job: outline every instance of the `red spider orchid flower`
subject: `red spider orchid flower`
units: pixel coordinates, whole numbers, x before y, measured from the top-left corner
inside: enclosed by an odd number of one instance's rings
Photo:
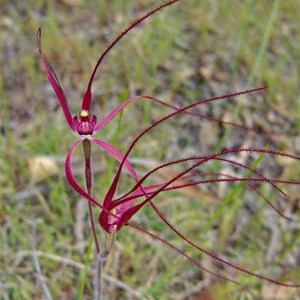
[[[165,3],[135,21],[112,42],[99,58],[91,76],[82,103],[80,114],[73,116],[70,111],[67,99],[53,70],[43,54],[41,42],[41,30],[38,31],[38,48],[46,74],[57,96],[69,126],[80,137],[71,148],[67,156],[65,166],[66,176],[71,186],[82,196],[89,200],[90,220],[97,251],[101,252],[97,239],[96,230],[92,214],[92,203],[100,209],[99,220],[100,226],[109,234],[114,234],[126,226],[130,226],[156,239],[172,248],[184,256],[196,265],[217,277],[235,282],[236,281],[209,270],[204,267],[195,259],[164,239],[137,226],[131,222],[131,218],[143,207],[149,203],[162,221],[175,233],[191,246],[209,256],[237,270],[276,284],[289,287],[300,287],[300,285],[284,283],[255,273],[244,269],[223,259],[199,246],[187,238],[168,221],[154,203],[155,197],[161,193],[200,184],[223,182],[244,182],[267,202],[268,200],[253,186],[257,182],[265,182],[284,196],[287,196],[276,184],[282,183],[299,185],[300,181],[292,181],[276,180],[264,176],[256,170],[236,161],[227,158],[230,154],[247,152],[286,157],[300,162],[300,157],[270,150],[237,148],[224,151],[210,155],[189,157],[175,160],[156,167],[140,179],[128,158],[137,143],[143,136],[162,123],[180,114],[185,114],[207,119],[212,121],[245,129],[250,129],[244,126],[210,117],[189,111],[191,108],[216,101],[224,100],[265,89],[264,87],[198,101],[188,106],[181,108],[171,105],[151,96],[133,96],[114,109],[111,113],[98,123],[96,116],[91,113],[92,93],[92,84],[96,73],[102,61],[113,47],[132,29],[152,15],[166,7],[180,1],[174,0]],[[130,103],[142,99],[149,100],[170,108],[173,112],[153,124],[144,130],[134,139],[127,152],[123,154],[111,145],[92,136],[102,129],[123,109]],[[115,158],[120,164],[113,181],[102,204],[92,196],[91,144],[98,146]],[[195,169],[212,161],[221,161],[227,164],[242,168],[255,175],[255,177],[243,178],[221,173],[200,173]],[[85,173],[86,189],[82,188],[73,175],[71,162],[74,152],[80,144],[83,144],[85,159]],[[184,167],[183,171],[168,180],[155,184],[145,184],[145,180],[158,171],[175,164],[180,165],[190,161],[191,166]],[[135,186],[121,197],[114,197],[118,186],[123,168],[127,170],[136,182]],[[268,203],[281,217],[286,218],[276,206],[269,202]],[[182,179],[189,182],[182,184]]]
[[[86,188],[88,195],[91,195],[92,187],[91,150],[91,143],[95,144],[111,155],[117,160],[121,162],[123,158],[122,154],[110,144],[95,138],[92,136],[105,127],[109,122],[113,120],[115,116],[129,104],[135,101],[145,99],[170,108],[176,111],[180,110],[177,107],[150,96],[133,96],[125,101],[117,107],[107,116],[97,124],[97,117],[91,113],[92,93],[92,84],[96,73],[103,60],[109,52],[128,32],[148,18],[163,9],[179,1],[180,0],[173,0],[165,3],[152,10],[140,18],[136,20],[116,38],[112,42],[101,55],[96,64],[89,80],[87,88],[83,98],[81,110],[78,116],[73,116],[70,110],[67,98],[54,71],[44,56],[41,41],[41,29],[38,30],[37,37],[37,43],[39,52],[47,77],[55,92],[64,113],[67,122],[71,130],[81,138],[71,147],[68,157],[71,157],[79,144],[83,144],[83,148],[85,156],[85,174]],[[106,209],[99,202],[92,198],[90,198],[89,204],[90,220],[98,253],[99,247],[97,240],[94,222],[92,218],[92,203],[102,209]],[[81,189],[76,185],[72,177],[69,175],[71,166],[67,160],[65,168],[67,179],[71,185],[78,193],[82,193]],[[230,125],[237,127],[247,128],[238,124],[227,122],[209,117],[199,114],[195,114],[200,117]],[[125,159],[124,166],[132,173],[133,171],[132,166]],[[196,115],[193,113],[187,112],[182,112],[192,115]]]

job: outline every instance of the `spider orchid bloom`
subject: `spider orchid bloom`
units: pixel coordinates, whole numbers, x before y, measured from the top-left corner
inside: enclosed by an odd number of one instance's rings
[[[257,131],[248,127],[199,114],[190,112],[190,108],[214,101],[224,100],[244,94],[255,92],[265,89],[265,87],[217,97],[201,100],[182,109],[150,96],[134,96],[128,99],[114,109],[111,113],[98,123],[97,117],[91,113],[92,93],[92,84],[96,73],[102,61],[109,52],[129,31],[152,15],[166,7],[179,1],[175,0],[165,3],[135,21],[113,41],[100,57],[96,64],[89,81],[88,86],[83,98],[81,110],[78,116],[73,116],[70,111],[67,99],[53,70],[43,54],[41,42],[41,30],[38,31],[38,47],[41,59],[47,76],[56,94],[62,108],[69,127],[80,137],[71,148],[67,156],[65,166],[66,176],[71,186],[82,196],[88,199],[91,225],[97,250],[99,253],[96,231],[92,215],[92,203],[100,208],[99,222],[101,227],[109,234],[118,232],[124,226],[130,226],[158,240],[176,251],[204,270],[217,277],[235,282],[234,280],[213,272],[200,265],[199,262],[169,242],[131,223],[131,219],[145,204],[150,204],[156,213],[167,226],[187,243],[209,256],[231,267],[248,274],[273,283],[289,287],[300,287],[300,285],[283,283],[243,269],[222,259],[200,247],[188,239],[171,224],[163,215],[156,206],[153,201],[157,195],[170,190],[174,190],[194,185],[226,181],[240,182],[244,181],[250,186],[256,182],[266,182],[285,196],[284,192],[276,186],[276,183],[295,184],[300,184],[300,182],[274,180],[265,177],[261,174],[243,164],[228,159],[224,156],[233,153],[250,152],[287,157],[299,161],[299,157],[269,150],[251,149],[233,149],[207,156],[181,159],[164,164],[152,170],[140,179],[128,158],[135,145],[144,135],[163,122],[181,113],[195,116],[216,122],[245,129]],[[161,119],[143,131],[132,143],[127,152],[123,154],[111,145],[92,136],[102,129],[123,109],[130,103],[141,99],[145,99],[165,106],[175,111]],[[92,196],[91,144],[91,143],[103,149],[120,162],[120,166],[102,204]],[[200,174],[192,171],[197,167],[213,160],[222,161],[247,170],[257,176],[253,178],[243,178],[231,177],[227,174],[215,173]],[[174,164],[180,164],[187,161],[193,162],[192,166],[188,168],[169,180],[158,184],[144,185],[144,181],[154,173],[159,170]],[[80,144],[84,145],[86,190],[77,182],[73,174],[71,161],[75,151]],[[116,198],[115,193],[124,167],[137,183],[129,192],[120,197]],[[287,219],[272,203],[268,202],[279,215]],[[205,176],[201,181],[194,179]],[[191,182],[181,183],[183,179]],[[211,177],[205,180],[206,175]],[[254,188],[255,192],[261,193]],[[263,199],[268,200],[262,195]]]
[[[78,145],[83,143],[83,147],[85,156],[86,164],[85,172],[87,192],[91,194],[92,187],[91,154],[91,143],[95,144],[114,157],[117,161],[121,162],[123,158],[122,154],[110,144],[95,138],[92,136],[105,127],[109,122],[113,120],[116,115],[129,104],[135,101],[144,99],[161,104],[178,112],[180,109],[175,106],[164,102],[154,97],[148,96],[133,96],[122,103],[117,107],[107,116],[97,124],[97,117],[91,113],[92,93],[92,84],[96,73],[101,63],[109,52],[128,32],[148,18],[163,9],[179,1],[180,0],[172,0],[152,10],[140,18],[136,20],[125,30],[118,36],[113,41],[102,54],[98,60],[91,75],[86,91],[83,98],[81,110],[78,116],[73,116],[70,110],[68,102],[64,92],[54,71],[44,56],[41,41],[41,29],[38,30],[37,37],[37,43],[39,52],[47,77],[55,92],[64,113],[67,122],[70,128],[74,133],[78,134],[80,138],[71,148],[68,157],[70,159]],[[193,113],[182,110],[182,112],[191,115],[195,115],[202,118],[229,125],[250,130],[254,130],[231,122],[228,122],[200,114]],[[65,167],[66,175],[69,182],[76,191],[81,193],[81,189],[77,186],[70,175],[70,170],[71,166],[67,160]],[[134,170],[126,159],[123,166],[133,175]],[[102,209],[106,209],[98,202],[91,198],[89,200]],[[91,219],[92,228],[94,226]],[[129,206],[126,203],[126,208]]]

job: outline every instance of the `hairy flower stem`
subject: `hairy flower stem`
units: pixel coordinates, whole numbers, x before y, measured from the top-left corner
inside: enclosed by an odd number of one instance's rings
[[[104,250],[99,252],[97,256],[96,276],[95,277],[95,300],[99,300],[103,299],[102,277],[104,263],[109,255],[114,243],[116,234],[114,234],[106,233],[105,238],[105,243]]]
[[[104,259],[101,258],[103,254],[100,250],[99,244],[97,236],[95,223],[94,219],[92,203],[88,201],[89,216],[93,237],[95,243],[97,254],[96,273],[94,279],[95,280],[94,285],[95,299],[100,300],[102,297],[102,289],[101,278],[102,270]],[[91,197],[92,189],[92,179],[91,156],[91,142],[86,138],[83,142],[83,146],[85,159],[85,176],[87,192]]]
[[[90,140],[86,139],[83,141],[83,145],[85,160],[85,175],[87,192],[91,197],[92,185],[92,179],[91,158],[91,145]],[[88,204],[89,210],[89,215],[91,227],[95,244],[97,252],[98,254],[100,251],[100,249],[96,231],[95,221],[94,220],[92,203],[89,200]]]

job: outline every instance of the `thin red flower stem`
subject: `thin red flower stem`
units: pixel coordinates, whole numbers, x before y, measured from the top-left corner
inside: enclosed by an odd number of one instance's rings
[[[91,155],[91,142],[87,139],[86,138],[83,142],[83,146],[85,161],[85,176],[87,192],[91,197],[92,194],[92,176]],[[91,228],[96,248],[97,253],[100,253],[100,249],[99,242],[97,236],[96,228],[95,224],[93,210],[93,206],[92,204],[89,200],[88,202],[89,216]]]

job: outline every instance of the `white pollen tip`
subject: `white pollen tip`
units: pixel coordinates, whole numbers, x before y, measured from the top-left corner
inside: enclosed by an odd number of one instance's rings
[[[81,117],[87,117],[89,114],[90,113],[86,110],[82,110],[80,114]]]

